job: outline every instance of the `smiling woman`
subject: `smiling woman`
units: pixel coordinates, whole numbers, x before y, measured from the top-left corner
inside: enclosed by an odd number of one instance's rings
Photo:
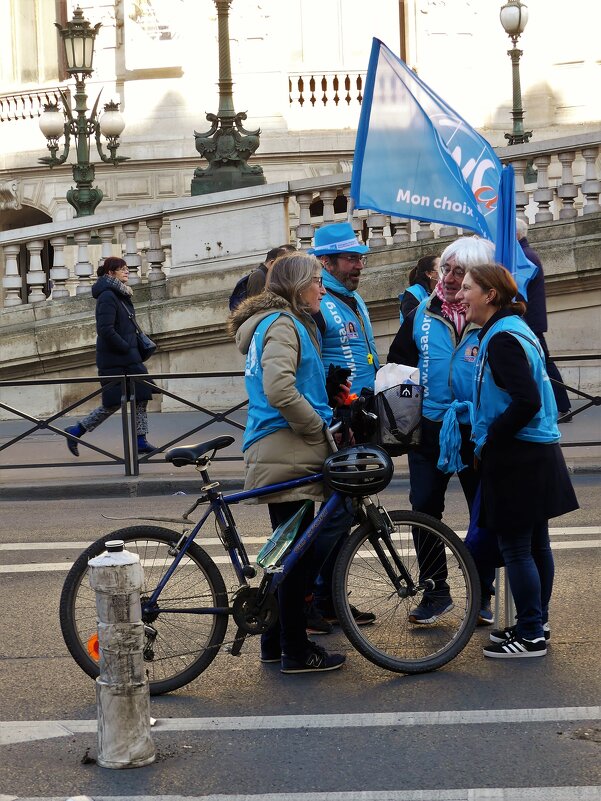
[[[484,648],[484,656],[496,658],[543,657],[547,651],[549,603],[553,586],[554,566],[549,539],[548,520],[576,509],[578,505],[560,448],[556,404],[546,371],[544,354],[536,337],[521,317],[526,305],[513,300],[517,293],[515,281],[503,266],[486,264],[469,267],[457,298],[465,304],[467,319],[481,326],[473,392],[473,436],[476,456],[481,460],[481,507],[479,523],[495,535],[505,564],[517,612],[517,625],[491,633],[491,644]]]

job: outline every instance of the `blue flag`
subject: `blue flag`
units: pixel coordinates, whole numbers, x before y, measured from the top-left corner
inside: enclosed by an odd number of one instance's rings
[[[493,242],[497,240],[499,190],[503,168],[491,145],[379,40],[374,38],[372,47],[356,141],[350,194],[356,208],[366,208],[395,216],[425,220],[468,229]],[[520,262],[525,266],[523,254],[514,235],[512,256],[506,266],[518,277]],[[504,219],[516,208],[512,190],[504,194]],[[525,294],[525,285],[534,273],[529,269],[519,278],[520,291]]]

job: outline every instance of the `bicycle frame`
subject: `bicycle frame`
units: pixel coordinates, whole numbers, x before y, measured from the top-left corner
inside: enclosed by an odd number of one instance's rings
[[[201,518],[185,538],[172,563],[150,597],[143,605],[143,611],[176,613],[181,612],[201,614],[231,614],[231,607],[208,607],[179,609],[175,608],[163,609],[157,604],[160,594],[210,515],[214,514],[222,534],[224,544],[240,586],[247,586],[248,567],[252,570],[251,578],[255,575],[254,568],[251,567],[229,506],[253,498],[262,497],[290,489],[304,486],[324,480],[321,472],[304,477],[251,490],[234,493],[225,496],[213,486],[204,487],[209,504]],[[282,564],[272,571],[265,571],[265,575],[268,579],[265,591],[273,594],[289,572],[314,541],[322,527],[343,502],[344,496],[338,492],[334,492],[283,560]],[[202,495],[198,502],[202,502]]]

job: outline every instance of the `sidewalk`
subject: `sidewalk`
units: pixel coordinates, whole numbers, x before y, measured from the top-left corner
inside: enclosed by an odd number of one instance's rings
[[[124,466],[80,445],[79,460],[71,455],[62,436],[46,431],[39,431],[0,452],[0,500],[33,500],[74,498],[168,495],[180,492],[191,494],[198,492],[201,478],[192,467],[176,468],[165,462],[161,453],[140,465],[140,476],[125,476]],[[219,452],[219,457],[226,457],[232,461],[213,461],[210,470],[211,477],[219,481],[224,489],[241,488],[244,471],[240,448],[242,431],[226,423],[214,423],[193,435],[185,433],[207,421],[207,417],[199,412],[149,413],[150,430],[149,441],[159,447],[182,435],[181,444],[198,443],[226,434],[236,437],[233,445]],[[601,472],[601,446],[569,447],[569,443],[601,442],[601,407],[593,407],[574,417],[572,423],[560,426],[564,456],[570,470],[576,473]],[[84,439],[121,457],[123,450],[120,418],[116,415]],[[31,426],[27,421],[0,421],[0,447]],[[396,479],[408,478],[407,457],[394,458]],[[240,411],[231,417],[244,424],[245,413]],[[73,420],[56,421],[61,429]],[[33,466],[14,469],[9,467],[16,464]],[[574,410],[583,404],[575,402]]]

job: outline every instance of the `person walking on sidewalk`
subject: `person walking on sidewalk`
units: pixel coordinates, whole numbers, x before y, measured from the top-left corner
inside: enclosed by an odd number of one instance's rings
[[[244,301],[230,316],[228,327],[231,334],[235,334],[237,347],[246,356],[245,381],[249,402],[248,416],[242,446],[245,464],[245,489],[253,489],[319,472],[329,451],[324,429],[332,420],[319,348],[319,335],[312,314],[318,312],[323,290],[321,264],[312,256],[297,253],[276,259],[269,275],[265,291]],[[304,603],[306,587],[312,583],[319,567],[313,544],[298,560],[277,590],[280,625],[261,636],[261,662],[280,663],[283,674],[330,671],[341,667],[345,660],[343,654],[329,653],[308,639],[305,622]],[[323,484],[315,483],[265,497],[273,529],[304,509],[300,530],[304,530],[314,518],[314,501],[324,499]]]
[[[545,288],[545,281],[542,262],[538,254],[530,245],[527,238],[528,226],[522,218],[516,218],[516,236],[525,255],[539,270],[527,287],[528,299],[524,320],[536,336],[540,343],[545,357],[545,368],[548,376],[553,380],[551,384],[558,409],[560,423],[567,423],[572,421],[570,401],[559,370],[551,358],[544,334],[548,329]]]
[[[491,644],[483,649],[484,656],[494,658],[540,657],[546,655],[549,636],[548,611],[554,576],[554,564],[549,538],[548,519],[576,510],[578,504],[559,444],[560,435],[557,423],[557,408],[545,366],[544,353],[534,334],[522,318],[526,304],[514,301],[518,287],[505,267],[493,264],[474,266],[468,269],[457,297],[466,306],[466,320],[482,327],[478,335],[480,345],[475,370],[473,390],[473,435],[476,457],[480,460],[481,490],[480,523],[495,534],[505,565],[517,613],[517,625],[490,633]]]
[[[74,456],[79,456],[78,439],[98,426],[105,420],[121,408],[121,384],[108,381],[103,376],[148,374],[148,370],[143,363],[138,348],[131,289],[128,285],[128,267],[123,259],[116,257],[107,257],[97,271],[98,279],[92,288],[92,294],[96,301],[96,327],[97,331],[96,362],[102,386],[102,404],[77,423],[64,429],[70,436],[67,440],[67,447]],[[157,449],[147,441],[148,428],[147,403],[152,397],[152,389],[147,383],[137,383],[136,388],[136,425],[138,453],[149,453]]]

